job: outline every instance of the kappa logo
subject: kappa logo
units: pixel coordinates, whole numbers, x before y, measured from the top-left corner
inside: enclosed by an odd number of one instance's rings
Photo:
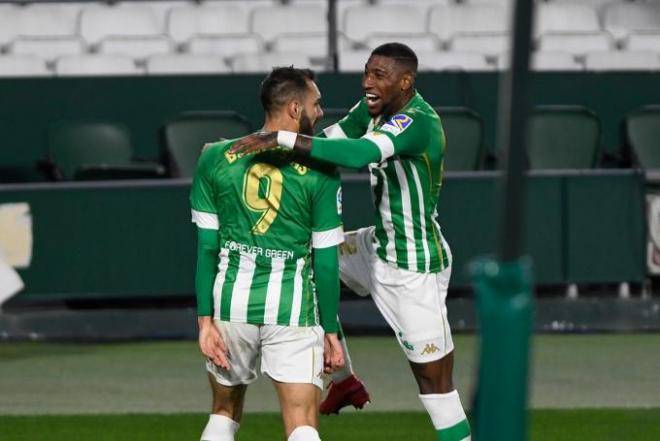
[[[439,348],[433,343],[427,343],[424,348],[422,352],[422,355],[427,354],[432,354],[439,351]]]
[[[385,131],[397,136],[409,127],[412,123],[413,119],[407,115],[403,114],[398,114],[389,119],[379,130]]]

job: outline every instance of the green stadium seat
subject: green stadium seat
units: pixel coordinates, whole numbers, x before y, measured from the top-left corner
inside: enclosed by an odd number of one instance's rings
[[[182,114],[166,123],[163,129],[163,142],[164,152],[170,168],[170,175],[178,177],[193,177],[199,155],[204,144],[217,141],[221,139],[228,139],[237,138],[253,132],[252,126],[246,118],[237,112],[229,111],[191,111]]]
[[[528,143],[527,150],[530,169],[592,169],[596,164],[600,134],[600,123],[597,117],[592,111],[580,106],[538,106],[529,121]]]
[[[632,149],[636,162],[643,168],[648,169],[660,169],[660,105],[654,105],[645,107],[628,115],[625,120],[625,129],[628,146]]]
[[[444,160],[444,170],[449,171],[466,171],[479,170],[483,152],[483,122],[480,116],[472,110],[464,107],[434,107],[441,119],[446,139],[446,150]]]
[[[144,173],[136,173],[132,161],[133,149],[128,128],[121,124],[105,121],[61,121],[50,127],[47,136],[47,144],[48,158],[53,165],[59,178],[66,180],[79,179],[91,180],[96,179],[131,179],[164,176],[164,168],[158,164],[139,163]],[[130,173],[123,173],[125,169],[129,169]]]

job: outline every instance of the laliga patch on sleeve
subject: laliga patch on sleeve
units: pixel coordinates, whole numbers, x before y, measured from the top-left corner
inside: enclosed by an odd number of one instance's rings
[[[407,115],[403,114],[398,114],[394,116],[382,126],[379,129],[379,130],[391,133],[395,136],[397,136],[407,129],[413,121],[413,119]]]
[[[337,212],[340,216],[342,213],[342,191],[341,186],[337,191],[336,198],[337,208]]]

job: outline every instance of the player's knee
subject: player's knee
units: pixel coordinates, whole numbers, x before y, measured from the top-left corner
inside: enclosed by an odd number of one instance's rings
[[[321,441],[321,440],[317,431],[314,427],[306,425],[296,427],[290,434],[287,441]]]

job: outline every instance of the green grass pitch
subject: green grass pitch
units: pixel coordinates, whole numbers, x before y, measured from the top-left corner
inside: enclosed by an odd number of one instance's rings
[[[99,441],[123,440],[130,441],[168,441],[197,440],[206,421],[206,415],[188,414],[158,415],[146,414],[142,415],[70,416],[10,416],[0,417],[0,439],[4,441],[31,441],[37,439],[56,441],[92,440]],[[660,439],[660,408],[648,409],[626,410],[615,409],[539,410],[531,412],[531,441],[656,441]],[[323,441],[398,441],[405,440],[436,441],[426,414],[414,412],[380,413],[355,413],[337,416],[323,417],[320,423],[320,431]],[[282,425],[277,414],[247,414],[237,437],[237,441],[258,441],[284,439]]]

